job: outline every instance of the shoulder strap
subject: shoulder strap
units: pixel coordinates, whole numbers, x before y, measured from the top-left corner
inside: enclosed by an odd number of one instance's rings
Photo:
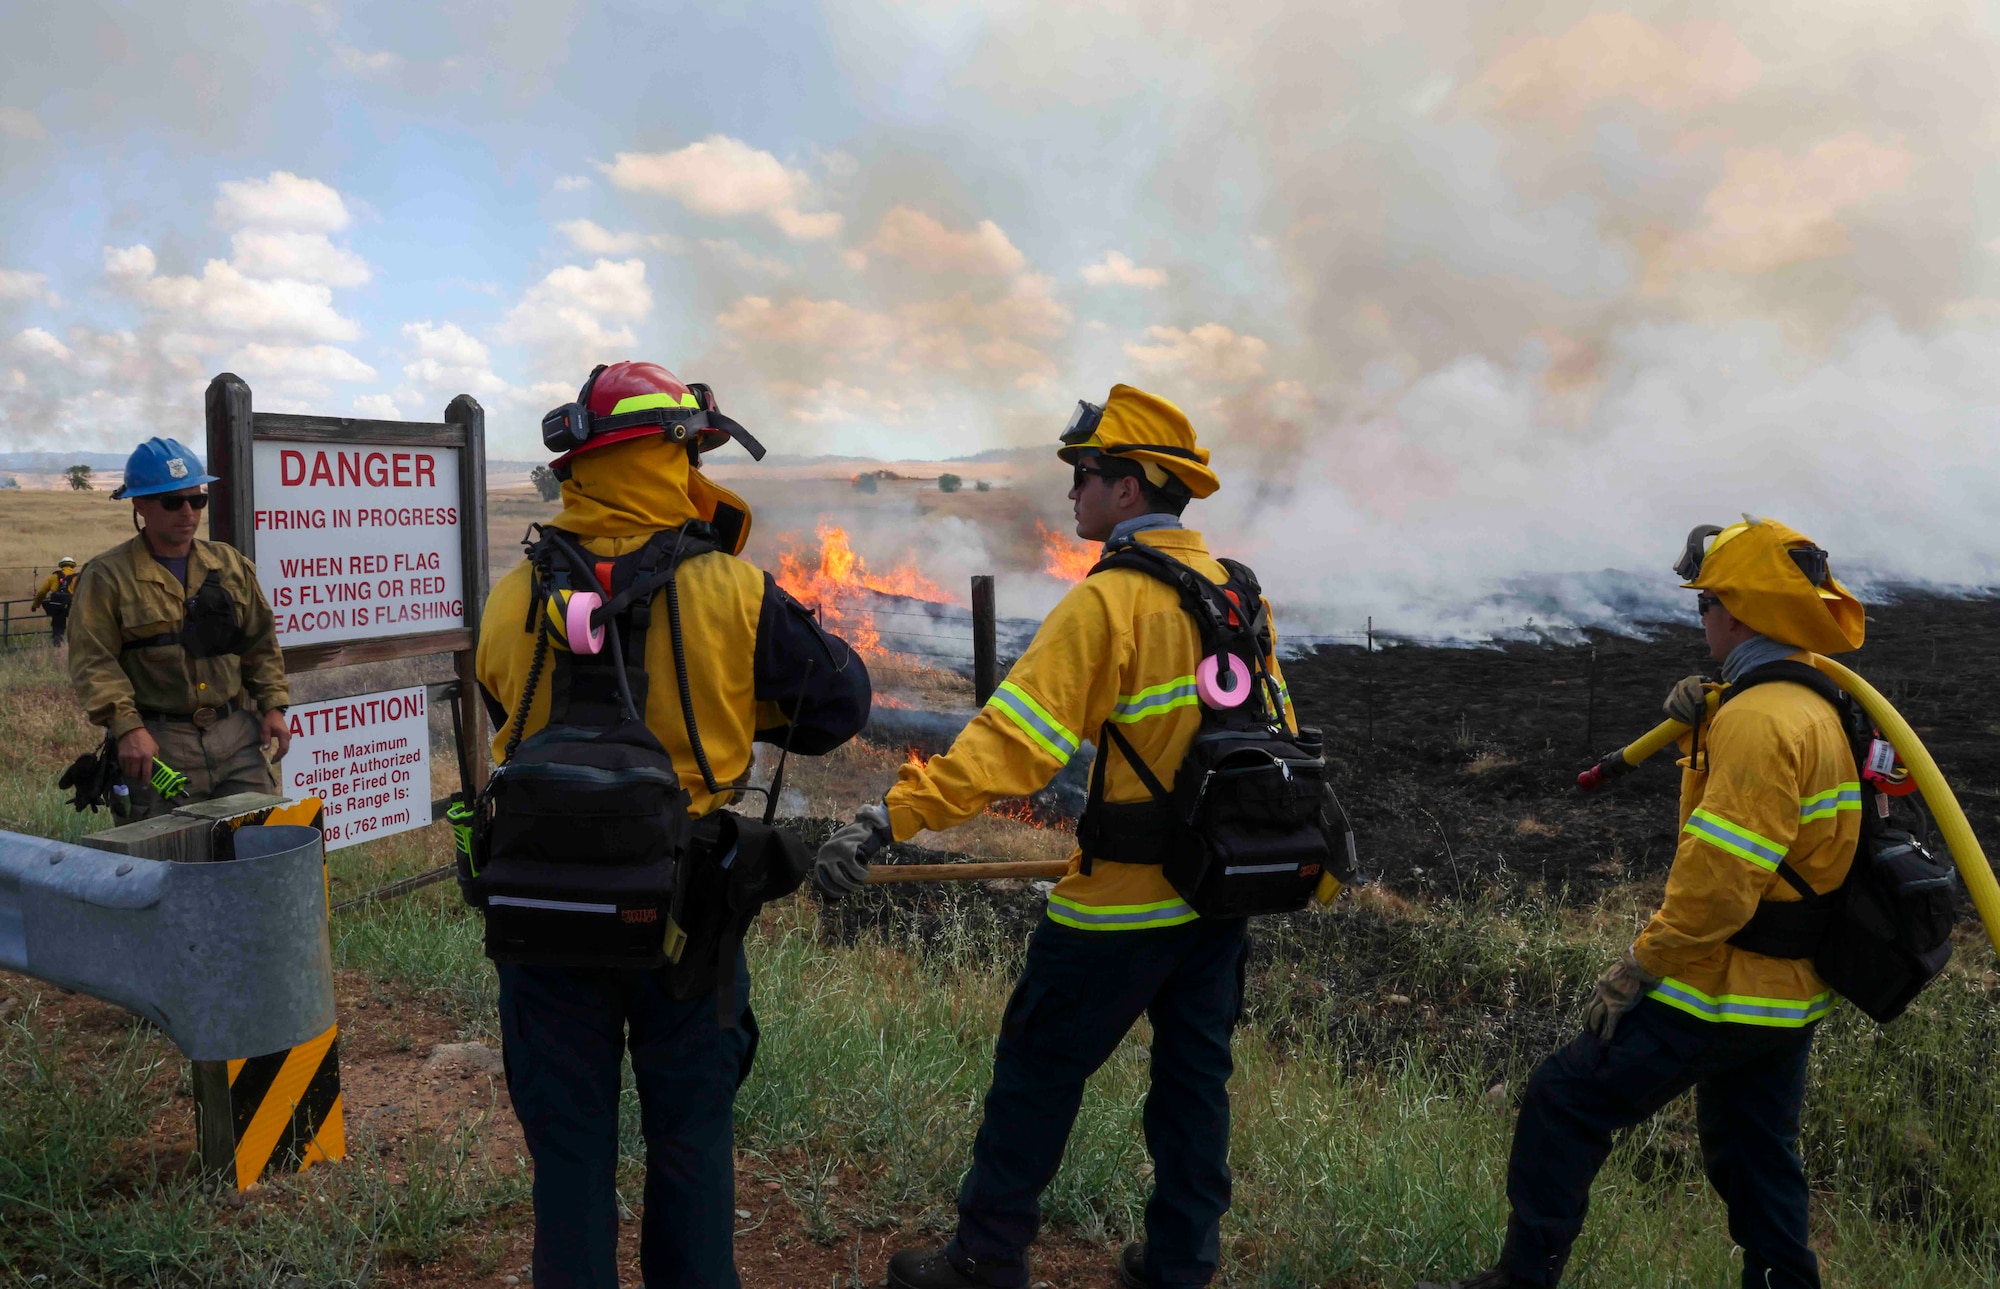
[[[1865,734],[1858,706],[1830,677],[1816,667],[1789,659],[1782,659],[1754,668],[1723,689],[1717,708],[1744,692],[1761,684],[1780,682],[1794,683],[1810,690],[1833,706],[1859,766],[1866,749],[1859,745]],[[1817,893],[1786,860],[1781,859],[1775,872],[1809,903],[1829,898],[1832,893]],[[1873,811],[1863,810],[1865,828]]]

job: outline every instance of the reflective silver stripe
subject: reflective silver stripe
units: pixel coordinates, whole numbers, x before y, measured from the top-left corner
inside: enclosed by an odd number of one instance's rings
[[[615,904],[587,903],[495,895],[487,897],[487,904],[557,911],[605,914],[616,914],[619,907]]]
[[[1010,681],[1002,682],[987,702],[997,708],[1062,765],[1066,765],[1078,748],[1079,740],[1051,716],[1025,691]]]
[[[1236,866],[1225,867],[1224,876],[1263,874],[1289,872],[1296,873],[1299,867],[1295,862],[1275,864]]]
[[[1798,1001],[1729,995],[1711,996],[1669,976],[1647,996],[1694,1016],[1713,1022],[1730,1022],[1783,1028],[1804,1026],[1820,1019],[1832,1008],[1831,993],[1823,993],[1810,1000]]]
[[[1051,895],[1047,912],[1052,921],[1079,929],[1127,930],[1181,924],[1195,919],[1198,915],[1182,901],[1172,900],[1142,905],[1091,907],[1063,897]]]
[[[1111,719],[1124,723],[1129,723],[1199,702],[1194,676],[1185,676],[1141,690],[1136,694],[1120,696],[1110,715]]]

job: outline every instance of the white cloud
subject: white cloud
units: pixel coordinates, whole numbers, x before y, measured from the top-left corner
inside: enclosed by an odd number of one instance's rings
[[[244,229],[232,235],[232,261],[243,273],[255,277],[291,279],[340,287],[362,286],[372,278],[372,271],[366,261],[352,251],[334,246],[324,234],[264,229]]]
[[[557,192],[572,192],[586,190],[592,186],[592,181],[589,177],[581,175],[565,175],[557,178],[552,185],[553,190]]]
[[[723,219],[754,215],[763,217],[788,236],[798,240],[817,240],[835,236],[843,224],[839,213],[803,211],[801,207],[813,203],[814,187],[806,173],[786,166],[773,155],[719,133],[670,153],[617,153],[612,164],[599,166],[616,188],[666,195],[697,215]]]
[[[624,255],[649,247],[670,254],[678,254],[685,250],[685,244],[672,234],[645,234],[634,231],[611,231],[588,219],[575,219],[558,224],[557,229],[577,250],[594,255]]]
[[[404,418],[394,397],[386,394],[364,394],[356,397],[353,401],[353,406],[357,414],[363,418],[385,420],[400,420]]]
[[[889,256],[926,272],[959,272],[987,275],[1007,275],[1020,271],[1027,259],[992,220],[984,220],[968,232],[951,230],[927,213],[901,204],[885,213],[875,235],[864,250]]]
[[[254,383],[258,376],[286,383],[310,383],[316,385],[326,381],[357,382],[374,380],[377,373],[373,368],[342,349],[329,345],[287,347],[253,342],[243,345],[229,360],[229,365]]]
[[[349,74],[371,79],[381,78],[391,75],[401,67],[404,61],[401,56],[386,50],[369,51],[341,45],[334,50],[335,62],[339,69]]]
[[[402,367],[405,378],[429,391],[469,392],[490,397],[508,392],[508,384],[493,372],[489,347],[454,323],[436,323],[426,320],[403,325],[402,334],[410,344],[411,360]]]
[[[220,330],[287,339],[322,342],[345,342],[359,338],[359,326],[333,309],[330,287],[289,279],[250,278],[229,261],[209,260],[200,276],[163,277],[156,274],[157,260],[150,248],[142,246],[104,249],[105,273],[114,286],[154,309],[178,315],[174,320],[177,326],[196,320]]]
[[[757,255],[733,240],[725,239],[702,239],[699,245],[719,259],[743,271],[761,273],[777,277],[785,277],[791,273],[791,266],[775,257]]]
[[[294,232],[329,234],[343,230],[351,220],[340,193],[325,183],[277,170],[262,180],[225,181],[220,185],[221,195],[215,205],[215,216],[226,227],[269,228]]]
[[[1168,279],[1165,270],[1140,266],[1122,252],[1108,251],[1101,261],[1082,267],[1080,274],[1084,281],[1093,286],[1114,285],[1150,289],[1164,285]]]
[[[46,137],[46,129],[42,121],[32,112],[18,107],[0,106],[0,133],[15,138],[27,140],[38,140]]]
[[[38,272],[0,268],[0,300],[21,300],[35,302],[43,302],[53,305],[60,303],[60,298],[47,289],[47,275]]]
[[[503,340],[540,349],[547,362],[560,367],[583,361],[611,361],[598,355],[637,344],[637,336],[627,324],[651,312],[653,300],[643,259],[634,258],[621,261],[599,259],[589,268],[572,265],[556,269],[531,288],[501,322],[496,334]]]
[[[1237,383],[1262,375],[1269,345],[1259,337],[1238,334],[1223,324],[1206,323],[1187,330],[1166,326],[1150,326],[1145,333],[1146,344],[1127,343],[1125,354],[1151,371],[1174,374],[1191,381]]]
[[[64,363],[72,359],[72,352],[63,342],[47,331],[40,328],[29,328],[19,333],[14,339],[14,347],[29,356]]]

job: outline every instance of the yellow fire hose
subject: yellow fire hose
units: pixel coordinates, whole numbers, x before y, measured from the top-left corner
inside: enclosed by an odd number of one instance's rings
[[[1975,908],[1995,948],[2000,953],[2000,885],[1953,792],[1915,731],[1882,695],[1855,672],[1834,660],[1815,654],[1809,660],[1857,700],[1885,739],[1894,746],[1940,829]],[[1689,725],[1669,719],[1579,775],[1577,784],[1585,791],[1595,791],[1602,783],[1628,772],[1688,732]],[[1709,711],[1713,713],[1721,697],[1717,691],[1708,694]]]

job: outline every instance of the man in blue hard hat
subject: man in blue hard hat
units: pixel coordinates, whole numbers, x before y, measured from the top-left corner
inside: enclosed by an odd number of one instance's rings
[[[179,441],[154,437],[131,453],[116,498],[131,500],[136,537],[89,560],[77,580],[70,626],[69,670],[73,686],[91,722],[104,727],[115,748],[136,818],[160,811],[165,797],[200,801],[244,792],[276,792],[272,758],[282,756],[290,740],[284,712],[290,698],[272,612],[249,560],[230,545],[195,538],[209,499],[204,485],[220,481]]]

